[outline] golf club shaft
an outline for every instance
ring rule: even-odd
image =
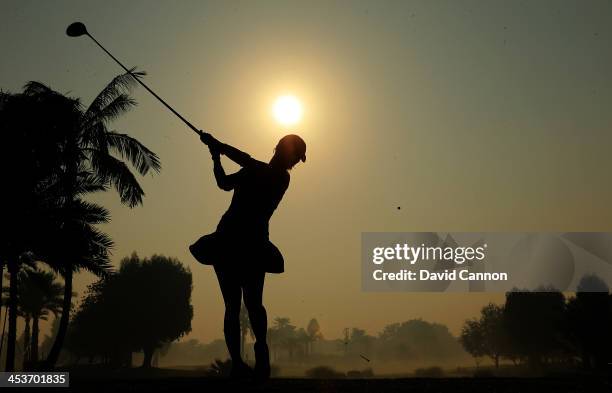
[[[167,108],[174,114],[179,118],[192,130],[197,134],[200,135],[201,131],[194,126],[186,119],[175,110],[160,97],[151,89],[143,82],[142,82],[138,76],[134,74],[127,68],[105,48],[90,34],[86,33],[101,49],[105,52],[118,64],[138,82],[142,86],[163,104]]]

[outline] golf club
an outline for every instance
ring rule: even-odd
[[[105,48],[88,32],[85,25],[80,22],[74,22],[67,27],[66,34],[71,37],[78,37],[86,35],[90,38],[119,65],[128,73],[142,86],[163,104],[168,109],[185,123],[189,128],[199,135],[204,133],[194,126],[167,103],[143,82],[141,80],[138,76],[134,74],[127,68]]]

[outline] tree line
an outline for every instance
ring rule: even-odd
[[[501,360],[505,359],[515,364],[524,364],[531,368],[539,369],[555,363],[570,367],[578,365],[590,370],[605,371],[612,359],[612,298],[606,284],[596,276],[586,276],[580,281],[576,295],[567,297],[562,293],[551,289],[533,292],[516,290],[507,293],[504,305],[489,304],[482,309],[479,317],[465,321],[460,338],[463,348],[477,360],[488,356],[498,368]]]
[[[465,360],[468,356],[461,347],[457,337],[453,336],[445,325],[415,319],[387,325],[376,335],[368,334],[366,330],[357,327],[347,328],[338,333],[344,337],[330,339],[326,337],[317,319],[313,317],[304,327],[298,327],[287,317],[275,317],[268,330],[268,344],[270,348],[272,361],[278,363],[291,363],[300,364],[329,361],[340,359],[344,362],[362,364],[373,360],[387,362],[443,362]],[[195,365],[212,358],[224,359],[228,354],[222,341],[216,340],[208,344],[203,344],[194,339],[184,342],[172,343],[164,356],[167,362]],[[244,358],[248,359],[253,348],[245,342],[247,337],[252,336],[245,312],[240,324],[243,332],[242,349]]]

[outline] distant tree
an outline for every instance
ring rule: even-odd
[[[352,328],[350,333],[349,342],[349,352],[360,355],[369,354],[372,349],[375,339],[375,337],[368,335],[364,329],[356,328]]]
[[[141,260],[135,253],[122,260],[120,268],[117,273],[90,286],[88,293],[74,319],[69,342],[70,349],[80,354],[89,356],[102,355],[104,359],[114,359],[122,364],[126,364],[125,357],[132,351],[141,350],[145,353],[142,367],[150,368],[155,350],[165,344],[181,337],[191,331],[191,322],[193,315],[193,308],[191,304],[192,278],[191,273],[177,259],[156,255]],[[101,334],[107,338],[100,340]]]
[[[310,342],[310,338],[308,334],[304,328],[299,328],[295,334],[295,344],[299,353],[299,356],[303,358],[308,355],[308,350]]]
[[[267,331],[266,339],[269,347],[271,357],[271,361],[276,361],[278,358],[278,343],[276,337],[276,332],[273,328],[269,327]]]
[[[504,308],[504,321],[510,342],[509,346],[517,356],[526,358],[531,367],[539,367],[548,358],[557,356],[564,351],[563,336],[563,325],[565,317],[565,298],[561,292],[544,289],[540,292],[514,291],[506,293],[506,300]]]
[[[473,356],[478,364],[478,358],[487,355],[494,361],[496,369],[498,368],[500,358],[508,353],[509,340],[504,321],[504,312],[503,307],[490,303],[481,309],[481,313],[479,318],[466,321],[462,329],[460,340],[465,350]]]
[[[61,310],[64,289],[62,285],[55,281],[55,275],[51,272],[31,269],[24,271],[24,277],[19,286],[19,306],[23,315],[27,318],[32,320],[32,327],[31,342],[28,347],[29,351],[26,360],[33,363],[38,362],[40,328],[39,327],[39,320],[46,320],[50,312],[57,317]]]
[[[169,351],[171,344],[171,342],[165,342],[162,346],[155,351],[152,361],[152,366],[155,367],[159,367],[159,361],[161,357],[166,356]]]
[[[576,296],[569,299],[567,303],[567,335],[576,352],[581,359],[584,367],[605,370],[612,359],[612,298],[609,294],[607,284],[596,276],[590,275],[582,278],[578,285]]]
[[[381,357],[401,360],[418,358],[432,360],[439,360],[462,356],[463,352],[460,344],[456,338],[451,334],[446,326],[417,319],[413,319],[402,323],[387,325],[379,335],[377,352]]]
[[[276,317],[274,320],[274,329],[281,331],[288,328],[291,330],[295,329],[295,327],[291,325],[290,320],[289,318],[283,317]]]
[[[384,340],[382,341],[392,340],[396,338],[399,334],[400,328],[400,323],[395,323],[387,325],[383,328],[383,330],[379,334],[379,339]]]
[[[290,319],[283,317],[278,317],[274,319],[274,323],[272,328],[272,332],[273,342],[276,348],[281,348],[286,349],[290,359],[292,359],[295,348],[296,350],[297,343],[295,335],[296,335],[296,327],[290,323]]]
[[[24,319],[23,348],[23,353],[24,369],[29,369],[32,363],[38,362],[39,338],[40,333],[39,324],[40,319],[46,320],[49,314],[52,313],[57,316],[61,309],[63,290],[63,286],[59,283],[55,282],[55,275],[51,272],[40,270],[36,268],[28,267],[20,270],[17,276],[18,285],[17,298],[18,310],[18,315]],[[9,288],[3,288],[3,293],[8,294]]]
[[[40,346],[39,352],[41,358],[45,358],[47,354],[51,348],[53,344],[54,339],[59,329],[59,323],[60,319],[59,316],[56,316],[51,323],[51,326],[49,330],[45,335]],[[62,351],[62,355],[58,362],[63,364],[64,359],[62,358],[66,355],[66,351]]]
[[[484,348],[485,354],[493,360],[496,368],[499,368],[499,363],[500,357],[507,353],[509,340],[504,322],[504,308],[491,303],[490,303],[481,310],[480,324],[484,338]]]
[[[241,357],[245,357],[245,349],[246,337],[250,334],[253,339],[254,335],[251,325],[249,317],[248,312],[244,304],[242,302],[240,313],[240,319],[241,341]]]
[[[479,364],[479,358],[485,355],[485,335],[479,319],[470,319],[465,322],[462,328],[460,336],[460,341],[463,347],[468,353],[474,357],[477,367]]]
[[[169,343],[167,354],[161,353],[160,362],[163,361],[166,363],[188,365],[199,365],[214,361],[214,359],[226,359],[228,355],[227,347],[223,339],[218,339],[206,344],[200,342],[196,339],[190,339]]]
[[[306,370],[305,374],[307,378],[322,379],[333,379],[344,378],[345,374],[337,371],[331,367],[327,366],[319,366]]]
[[[313,352],[315,342],[323,338],[321,331],[320,326],[316,318],[312,318],[309,322],[307,326],[306,331],[309,341],[308,346],[308,351],[307,349],[308,354],[312,354]]]
[[[128,357],[132,350],[128,337],[122,329],[128,321],[123,320],[124,313],[116,312],[114,301],[106,297],[110,291],[110,281],[114,280],[117,276],[110,276],[89,285],[85,295],[80,304],[79,308],[71,319],[65,344],[65,348],[71,355],[73,361],[77,362],[84,357],[92,364],[98,357],[103,364],[112,364],[116,366],[123,366],[130,365],[131,361]]]
[[[123,258],[118,274],[118,279],[112,281],[110,295],[114,302],[116,310],[127,324],[122,328],[130,338],[134,349],[139,349],[144,351],[143,367],[150,367],[154,351],[164,343],[178,339],[191,331],[191,322],[193,315],[193,308],[191,304],[192,280],[191,272],[182,265],[177,259],[158,255],[141,260],[135,253],[128,258]]]

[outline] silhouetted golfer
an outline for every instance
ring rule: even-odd
[[[218,186],[225,191],[234,190],[232,201],[227,211],[222,217],[214,233],[202,237],[189,247],[192,254],[199,262],[213,265],[219,282],[225,305],[224,329],[225,339],[232,361],[232,376],[247,376],[251,371],[241,358],[240,349],[240,311],[243,296],[256,342],[254,346],[256,360],[255,375],[260,378],[268,378],[270,374],[269,350],[266,342],[267,326],[267,316],[262,300],[265,272],[280,273],[284,271],[284,262],[281,253],[269,240],[268,222],[288,187],[290,179],[288,171],[301,160],[305,162],[306,144],[298,135],[288,135],[280,139],[269,163],[258,161],[238,149],[220,142],[207,133],[201,133],[201,139],[209,148],[214,164],[214,173]],[[220,160],[221,153],[242,167],[237,173],[226,175]]]

